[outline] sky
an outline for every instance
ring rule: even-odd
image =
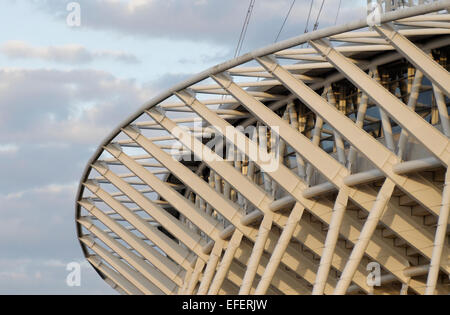
[[[111,130],[148,100],[179,82],[214,65],[232,58],[250,1],[235,0],[78,0],[81,16],[80,26],[68,25],[68,4],[75,1],[57,0],[2,0],[0,6],[1,29],[0,34],[0,294],[116,294],[85,261],[76,237],[74,213],[76,189],[86,163],[101,141]],[[293,0],[257,0],[255,5],[241,53],[273,43],[288,10]],[[337,17],[339,0],[326,0],[319,22],[321,28],[341,23],[364,18],[366,0],[345,0]],[[279,39],[283,40],[303,33],[311,0],[297,0]],[[81,286],[68,286],[65,279],[69,274],[66,265],[77,261],[81,266]],[[321,0],[315,0],[312,15],[314,21],[319,9]]]

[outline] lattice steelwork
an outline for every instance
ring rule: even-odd
[[[450,158],[448,99],[450,95],[449,54],[450,15],[444,9],[450,7],[450,1],[438,1],[382,14],[381,25],[368,29],[366,21],[359,21],[310,33],[258,50],[212,68],[160,95],[131,116],[107,137],[89,163],[82,178],[78,195],[76,213],[78,236],[87,259],[104,279],[121,293],[134,294],[449,294],[449,235],[447,231],[450,199],[450,174],[447,170]],[[376,274],[379,265],[380,283],[372,283],[367,279],[370,271]],[[256,148],[266,148],[261,156]]]

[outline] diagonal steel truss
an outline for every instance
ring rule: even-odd
[[[450,33],[450,1],[437,1],[419,5],[382,14],[380,25],[367,29],[367,21],[359,21],[306,34],[266,47],[211,68],[153,99],[125,121],[105,139],[87,165],[79,187],[76,208],[77,231],[85,256],[103,279],[122,294],[449,294],[449,238],[450,174],[447,170],[450,159],[450,130],[447,99],[450,95],[449,55]],[[368,281],[373,262],[379,265],[378,284]]]

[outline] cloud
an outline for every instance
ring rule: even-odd
[[[145,90],[133,80],[125,80],[119,79],[107,72],[87,69],[66,71],[42,69],[0,69],[0,143],[12,143],[16,145],[22,142],[31,142],[35,144],[70,143],[94,144],[112,128],[147,100],[154,94],[148,84]]]
[[[71,219],[73,210],[72,204],[66,201],[74,198],[76,190],[76,182],[72,183],[56,184],[51,184],[38,186],[24,190],[19,190],[0,195],[0,202],[1,206],[0,211],[2,218],[0,222],[0,244],[2,244],[2,248],[27,247],[26,253],[35,252],[39,255],[51,248],[43,249],[41,246],[47,243],[48,245],[56,243],[63,240],[67,241],[74,233],[75,228],[66,228],[75,225]],[[59,254],[64,258],[71,254],[62,250]],[[46,228],[41,228],[42,218],[46,224]],[[3,253],[1,257],[7,257],[9,253]],[[40,245],[35,248],[31,246]]]
[[[107,72],[87,69],[69,71],[45,69],[0,69],[0,172],[4,178],[11,178],[0,182],[0,193],[6,194],[15,193],[54,184],[78,182],[85,164],[95,149],[113,128],[161,90],[168,88],[164,82],[141,85],[132,80],[119,79]],[[65,203],[72,207],[74,195],[73,191]],[[25,205],[18,203],[10,207],[21,207]],[[0,209],[4,207],[0,200]],[[57,189],[56,185],[50,188]],[[16,224],[21,222],[10,222]]]
[[[0,195],[0,246],[2,253],[0,260],[0,294],[83,294],[115,293],[112,289],[103,281],[85,261],[76,237],[74,217],[74,199],[76,188],[76,182],[59,184],[37,185],[33,188],[4,194],[2,189]],[[69,272],[65,269],[69,262],[79,262],[81,266],[81,287],[68,287],[65,280]],[[50,172],[49,177],[55,177]],[[39,157],[34,155],[34,159]]]
[[[189,74],[168,74],[145,84],[138,84],[134,80],[120,79],[109,73],[90,69],[79,70],[25,69],[0,69],[0,172],[4,178],[12,178],[8,181],[0,181],[0,193],[13,193],[47,185],[77,182],[87,161],[93,153],[93,151],[110,132],[115,127],[144,103],[169,87],[191,75]]]
[[[219,1],[195,0],[132,0],[128,1],[106,0],[78,0],[81,7],[81,27],[90,29],[103,30],[112,30],[130,36],[141,36],[153,38],[163,38],[173,40],[182,40],[211,42],[226,47],[234,47],[237,42],[248,7],[248,1],[237,0]],[[253,49],[273,42],[292,2],[291,0],[258,0],[255,4],[243,50]],[[310,5],[310,1],[297,1],[288,20],[280,39],[302,34],[304,30]],[[365,11],[364,1],[360,0],[343,1],[339,21],[352,20],[364,17]],[[60,19],[66,19],[65,4],[58,0],[38,0],[34,2],[40,8]],[[334,24],[339,0],[330,0],[326,3],[319,20],[321,28]],[[309,27],[310,31],[319,12],[321,1],[315,1]]]
[[[51,62],[71,64],[85,64],[90,63],[96,60],[101,60],[105,58],[124,63],[132,64],[140,62],[135,55],[120,51],[104,50],[106,51],[90,51],[81,45],[75,44],[71,44],[59,46],[50,46],[46,47],[40,46],[33,46],[25,41],[11,40],[4,43],[0,46],[0,52],[12,59],[38,59]]]
[[[53,259],[9,258],[0,258],[0,294],[31,294],[118,294],[108,286],[85,260],[76,260],[72,261],[68,260]],[[81,271],[80,275],[81,279],[81,287],[69,287],[66,283],[66,278],[69,273],[66,269],[67,263],[76,262],[80,263]]]
[[[12,144],[0,144],[0,154],[11,154],[16,153],[19,149],[20,148],[16,145]]]

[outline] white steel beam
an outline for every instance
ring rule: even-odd
[[[179,286],[182,286],[183,282],[183,275],[184,271],[183,268],[172,261],[134,234],[112,219],[90,202],[86,200],[82,200],[78,203],[96,218],[97,218],[114,233],[121,239],[126,242],[153,265]]]
[[[322,295],[324,291],[326,280],[330,271],[335,250],[342,224],[348,201],[349,189],[347,186],[343,186],[340,190],[336,198],[330,223],[324,246],[324,249],[322,253],[318,270],[312,294],[315,295]]]
[[[263,274],[254,294],[259,295],[266,294],[268,288],[281,261],[282,257],[285,252],[288,245],[301,218],[303,214],[304,208],[297,202],[290,214],[288,220],[285,225],[278,241]]]
[[[206,244],[204,239],[200,235],[196,234],[191,230],[184,228],[180,221],[179,221],[169,213],[140,193],[134,188],[123,180],[109,169],[103,164],[96,163],[93,166],[100,174],[109,180],[115,186],[124,193],[153,218],[161,224],[161,225],[181,242],[183,243],[203,261],[207,261],[208,257],[203,251],[203,248]]]
[[[164,164],[174,174],[208,203],[212,205],[219,212],[229,221],[248,237],[254,241],[257,234],[256,229],[244,225],[240,222],[242,216],[237,208],[226,199],[223,195],[218,193],[213,189],[204,181],[194,174],[179,162],[174,160],[170,155],[166,154],[166,156],[162,155],[157,156],[160,162]],[[190,137],[184,130],[176,129],[176,131],[173,130],[177,125],[168,118],[158,119],[158,112],[148,112],[152,115],[169,131],[176,136],[183,137],[187,142]],[[152,143],[145,138],[136,128],[129,127],[124,129],[124,132],[142,146],[142,147],[150,152],[157,152],[151,148]],[[216,161],[213,169],[227,180],[230,174],[242,174],[236,171],[236,169],[225,162],[220,161],[217,156],[214,160]],[[261,196],[261,193],[255,194],[260,189],[249,180],[244,193],[251,193],[255,196]],[[196,142],[196,148],[201,150],[203,145],[198,139],[191,139],[186,144],[191,143],[193,146]],[[265,203],[268,207],[271,201],[270,196]],[[204,152],[210,156],[212,152]],[[262,205],[262,199],[260,198],[259,204]],[[253,186],[256,189],[250,190]],[[222,173],[221,169],[225,170]],[[264,199],[264,193],[262,195]]]
[[[211,124],[220,130],[227,130],[224,135],[231,141],[235,142],[238,147],[242,145],[241,150],[250,154],[248,159],[258,161],[260,157],[252,154],[258,150],[257,148],[252,149],[251,147],[256,145],[241,133],[237,132],[231,125],[213,113],[191,95],[184,92],[176,94],[183,100],[196,112]],[[275,170],[271,170],[268,174],[282,187],[293,196],[302,204],[329,224],[331,216],[327,214],[331,212],[332,206],[327,207],[320,203],[315,202],[303,197],[303,192],[306,187],[296,176],[282,164]],[[360,223],[350,222],[346,217],[345,224],[346,227],[351,226],[352,228]],[[281,218],[274,220],[278,225],[282,226]],[[333,260],[333,266],[340,268],[336,260]],[[264,170],[265,165],[260,163],[254,162]],[[370,252],[376,249],[379,245],[369,248]],[[365,287],[365,281],[359,282],[362,287]],[[349,229],[345,228],[347,238]],[[353,198],[357,198],[357,194],[353,193]],[[377,257],[379,253],[372,252]],[[245,192],[246,190],[244,186],[243,190],[239,190]],[[320,249],[313,246],[316,251]],[[364,199],[364,204],[368,201]],[[355,281],[363,280],[359,278]],[[166,123],[169,119],[165,118]],[[223,176],[227,177],[226,172]],[[187,135],[182,137],[186,139]],[[297,235],[299,230],[295,231]],[[400,278],[402,274],[398,274]],[[311,240],[307,239],[308,243]],[[294,191],[292,187],[296,188]],[[378,259],[384,259],[380,257]]]
[[[213,248],[208,261],[206,265],[206,268],[201,281],[197,294],[200,295],[206,295],[214,275],[219,260],[221,256],[222,251],[225,244],[225,240],[216,241]]]
[[[377,200],[373,205],[371,210],[362,230],[360,235],[357,240],[351,254],[338,283],[334,293],[337,294],[345,294],[350,284],[355,272],[356,271],[371,239],[379,221],[387,207],[388,202],[391,197],[395,187],[395,184],[390,179],[386,179],[377,196]]]
[[[80,217],[78,222],[109,247],[125,261],[129,264],[166,294],[171,295],[177,293],[177,285],[166,277],[158,270],[154,267],[146,262],[110,236],[92,223],[92,221],[85,217]]]
[[[323,40],[316,40],[309,43],[325,57],[356,86],[366,93],[373,100],[394,120],[405,129],[422,144],[433,154],[442,161],[443,165],[448,165],[450,158],[450,143],[445,136],[414,112],[410,110],[397,98],[375,81],[370,78],[365,72],[351,62],[344,56],[331,47],[330,44]],[[381,145],[378,145],[371,150],[378,150]],[[443,77],[448,77],[447,81],[450,81],[448,73]],[[384,155],[380,152],[376,155],[381,157]],[[367,143],[366,151],[371,149]],[[362,147],[358,149],[362,152]],[[350,141],[349,137],[345,137]]]
[[[445,180],[443,197],[437,225],[432,257],[430,265],[430,269],[428,275],[427,282],[426,295],[431,295],[435,294],[436,285],[439,274],[439,269],[443,259],[445,265],[449,265],[449,259],[448,255],[443,255],[445,252],[444,248],[446,244],[447,226],[448,226],[450,210],[450,173],[447,169],[446,173]]]
[[[209,289],[208,295],[213,295],[217,294],[219,289],[222,285],[223,282],[226,277],[236,252],[240,245],[243,235],[243,233],[236,229],[235,229],[226,249],[223,257]]]
[[[207,235],[214,240],[218,240],[223,229],[220,222],[205,214],[197,209],[185,198],[151,172],[147,170],[133,160],[130,156],[123,152],[120,146],[113,145],[109,145],[104,148],[120,161],[137,176],[171,205],[186,217]],[[150,154],[157,155],[159,158],[162,154],[166,154],[162,150],[156,147],[153,147],[154,150],[148,150]]]
[[[125,276],[135,287],[145,294],[150,295],[164,295],[163,291],[145,278],[139,273],[120,260],[118,257],[116,257],[103,247],[96,243],[92,237],[88,236],[83,236],[79,239],[88,247],[94,251],[97,255],[103,259],[121,274]]]
[[[287,141],[294,149],[298,148],[296,151],[306,155],[312,151],[316,153],[311,159],[310,163],[315,164],[317,169],[322,170],[328,168],[333,165],[333,172],[322,172],[334,184],[338,187],[344,186],[341,181],[343,176],[347,175],[348,171],[322,151],[318,151],[308,140],[302,141],[303,136],[300,133],[289,135],[293,131],[288,125],[284,126],[285,122],[261,103],[257,101],[250,96],[246,95],[245,91],[234,84],[228,77],[221,75],[217,75],[213,78],[226,89],[254,114],[258,118],[270,126],[282,126],[279,130],[281,137]],[[267,58],[260,58],[259,61],[273,74],[288,87],[299,83],[296,79],[286,80],[286,77],[291,78],[289,73],[275,64],[270,66],[266,64]],[[362,202],[363,195],[357,196],[361,193],[356,189],[351,189],[350,196],[369,212],[370,208],[366,200]],[[322,102],[326,105],[327,109],[332,108],[319,96],[315,92],[311,91],[313,97],[318,97],[314,105]],[[334,112],[339,113],[333,115],[333,119],[329,118],[329,122],[332,126],[335,118],[340,115],[348,119],[336,110]],[[327,163],[318,164],[318,159],[322,156],[329,158]],[[429,203],[430,194],[427,193],[427,196],[422,195],[422,199]],[[374,140],[374,145],[368,150],[372,150],[381,145]],[[209,119],[204,118],[216,127],[218,124],[217,120],[213,122]],[[285,71],[286,75],[280,80],[280,71]],[[409,188],[409,185],[405,183],[405,178],[402,178],[401,184]],[[404,278],[399,270],[395,270],[396,274],[401,278]],[[308,93],[309,89],[305,86],[308,89],[302,93],[297,92],[296,95],[303,94],[303,96]],[[390,151],[382,147],[391,157],[396,160]],[[350,137],[355,137],[360,130],[356,130]],[[432,192],[435,190],[425,187],[421,190],[427,190]],[[435,199],[440,200],[439,193],[435,191],[436,195]],[[366,140],[363,137],[359,136],[358,141]],[[375,151],[371,153],[376,156],[379,152]],[[385,160],[380,167],[385,167]],[[200,115],[201,115],[194,107],[192,108]],[[408,181],[412,184],[415,184],[415,181]],[[389,168],[386,168],[389,172],[393,171]],[[285,189],[290,193],[293,193],[289,189]],[[276,172],[274,172],[270,175],[274,176]],[[282,185],[283,180],[278,183]],[[285,175],[284,181],[287,180]],[[270,59],[268,63],[273,61]],[[338,131],[342,131],[340,127]]]
[[[380,26],[374,26],[374,29],[390,43],[399,52],[418,69],[419,69],[435,84],[448,96],[450,97],[450,75],[446,69],[441,66],[426,53],[415,45],[404,36],[397,31],[389,24],[385,24]]]
[[[182,247],[156,228],[146,222],[141,218],[112,197],[97,184],[91,181],[87,181],[84,185],[94,194],[100,198],[110,207],[123,217],[138,230],[161,249],[170,257],[186,270],[192,270],[191,264],[194,262],[195,255]]]
[[[402,189],[426,208],[437,214],[439,207],[440,200],[442,199],[441,194],[436,187],[424,178],[421,178],[421,183],[404,176],[400,176],[394,173],[392,169],[393,165],[397,164],[401,161],[394,154],[363,130],[359,128],[347,117],[331,106],[320,96],[302,82],[294,79],[290,73],[281,66],[276,63],[272,58],[265,57],[257,59],[266,69],[281,81],[289,89],[316,113],[337,130],[370,161],[397,184]],[[306,155],[314,147],[316,156],[310,161],[333,184],[337,187],[343,187],[343,181],[335,174],[340,171],[340,177],[345,177],[349,175],[348,171],[344,168],[331,157],[328,158],[328,165],[324,165],[317,157],[317,155],[328,156],[324,151],[318,150],[309,142],[305,141],[304,146],[299,146],[299,141],[302,137],[301,133],[288,139],[284,135],[280,135],[295,149]],[[275,126],[281,126],[282,122],[280,118],[270,111],[265,113],[265,116],[271,115],[273,116],[271,124]],[[254,107],[264,105],[256,101]],[[333,171],[330,175],[327,170],[332,166]],[[432,127],[422,119],[423,123],[427,124],[427,129]],[[367,79],[375,84],[367,75],[363,72]],[[445,144],[450,146],[449,142],[445,137]],[[380,88],[393,97],[390,93],[380,86]],[[265,119],[260,112],[260,118]],[[285,128],[279,128],[285,132]],[[395,107],[391,105],[389,108]],[[401,106],[406,109],[404,105]]]
[[[229,182],[249,200],[256,205],[263,211],[270,212],[269,206],[273,199],[247,178],[237,171],[213,152],[207,148],[197,139],[185,131],[178,128],[176,124],[158,110],[148,111],[149,116],[150,115],[175,136],[185,145],[193,150],[193,153],[199,157],[203,157],[205,162],[221,176]],[[197,191],[208,203],[213,204],[224,197],[213,190],[204,181],[199,179],[195,176],[183,176],[181,170],[184,166],[170,158],[163,163],[179,178],[187,185],[191,187],[193,191]],[[225,204],[215,208],[248,237],[254,241],[257,234],[257,230],[243,225],[241,221],[242,215],[240,215],[234,207],[230,208],[227,201]],[[145,138],[134,131],[133,137],[144,148],[148,145]],[[302,254],[297,252],[292,248],[288,248],[288,252],[293,256],[299,256],[298,260]],[[285,264],[289,266],[294,262],[286,258]],[[126,129],[131,135],[131,128]],[[286,172],[291,173],[285,167]],[[295,185],[295,183],[289,183],[289,185]],[[253,152],[259,151],[254,148]],[[244,142],[237,142],[242,145]],[[296,271],[295,266],[292,270]],[[205,190],[201,191],[204,186]],[[254,158],[258,159],[255,155]]]
[[[242,284],[239,291],[239,295],[248,295],[253,284],[256,273],[257,268],[260,263],[261,257],[263,253],[265,245],[269,236],[270,231],[272,227],[273,217],[272,213],[267,213],[264,217],[259,227],[258,232],[254,246],[248,262],[247,267]]]
[[[123,291],[123,293],[130,295],[143,295],[142,291],[141,291],[136,287],[127,279],[124,276],[112,269],[102,262],[101,258],[97,255],[90,255],[87,259],[91,264],[109,279]]]

